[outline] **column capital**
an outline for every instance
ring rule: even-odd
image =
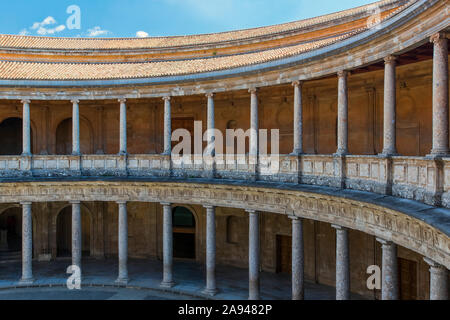
[[[337,230],[347,230],[347,228],[339,225],[333,224],[330,225]]]
[[[23,104],[29,104],[32,102],[28,99],[22,99],[21,102]]]
[[[70,100],[72,104],[79,104],[80,100],[78,99],[72,99]]]
[[[387,64],[391,64],[396,62],[397,58],[397,57],[393,55],[389,55],[384,58],[384,63]]]
[[[32,202],[30,201],[21,201],[20,204],[23,205],[32,205]]]
[[[298,221],[302,219],[301,218],[294,215],[288,215],[288,218],[294,221]]]
[[[216,207],[217,206],[209,205],[204,205],[203,207],[207,209],[215,209]]]
[[[125,200],[120,200],[115,202],[120,205],[121,204],[127,204],[127,201]]]
[[[426,263],[431,267],[429,268],[438,269],[446,270],[446,267],[442,265],[437,263],[429,258],[425,257],[423,258]]]
[[[394,242],[380,238],[378,238],[377,236],[376,241],[380,243],[384,246],[390,246],[395,244]]]
[[[165,96],[161,98],[165,101],[170,101],[171,99],[171,97],[169,96]]]
[[[81,201],[77,200],[72,200],[74,201],[69,201],[70,204],[81,204]]]
[[[173,204],[169,202],[161,202],[159,203],[163,206],[170,206]]]
[[[297,87],[302,87],[303,83],[304,82],[300,80],[296,80],[291,82],[292,86]]]
[[[118,99],[118,102],[122,103],[126,103],[126,98],[122,98]]]
[[[208,98],[213,98],[215,94],[214,92],[209,92],[204,95]]]
[[[349,72],[345,70],[341,70],[337,72],[337,76],[340,78],[346,78],[348,76]]]
[[[258,90],[258,88],[254,87],[250,87],[248,90],[248,92],[252,94],[256,94]]]
[[[246,212],[252,214],[258,213],[258,211],[253,209],[245,209]]]
[[[431,43],[435,43],[439,41],[440,40],[447,39],[447,34],[444,32],[438,32],[436,33],[431,36],[430,37],[430,41]]]

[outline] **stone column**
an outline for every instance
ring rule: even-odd
[[[382,244],[382,300],[398,300],[399,298],[398,268],[397,261],[397,247],[395,243],[381,239],[377,238],[377,241]]]
[[[258,107],[257,90],[256,88],[252,88],[248,90],[251,94],[251,103],[250,118],[251,122],[250,129],[251,129],[250,136],[250,150],[249,155],[252,157],[256,158],[258,154]]]
[[[171,133],[172,135],[171,128],[171,109],[170,96],[165,96],[167,97],[163,97],[164,103],[164,150],[163,154],[168,155],[172,154],[171,153]]]
[[[22,232],[22,276],[19,284],[27,285],[33,283],[32,262],[32,213],[31,209],[32,203],[30,202],[22,202]]]
[[[303,82],[299,81],[295,81],[291,84],[294,86],[294,121],[293,144],[293,150],[292,155],[298,155],[303,153],[303,144],[302,140],[303,132],[303,128],[302,105],[302,88]]]
[[[304,253],[303,230],[303,223],[302,219],[292,216],[294,217],[290,217],[292,220],[292,300],[304,300]]]
[[[124,155],[128,154],[127,153],[127,130],[126,109],[126,99],[119,99],[120,105],[120,149],[119,154]]]
[[[425,262],[430,266],[430,300],[448,300],[449,296],[448,295],[449,290],[448,283],[448,271],[445,266],[436,263],[430,259],[424,258]]]
[[[214,133],[215,125],[215,117],[214,96],[213,92],[206,94],[207,100],[207,126],[208,132],[207,137],[208,149],[210,144],[214,147],[208,151],[206,158],[204,158],[204,162],[205,166],[204,168],[207,173],[207,178],[214,178],[215,174],[215,137]]]
[[[172,215],[172,209],[170,203],[160,203],[163,207],[163,279],[161,283],[161,287],[170,288],[174,286],[172,271],[173,265],[173,238]]]
[[[433,70],[433,134],[431,155],[436,156],[444,156],[449,154],[449,104],[448,97],[449,93],[448,66],[448,45],[446,37],[442,32],[431,36],[431,41],[434,45]]]
[[[118,201],[119,210],[118,225],[118,244],[119,266],[119,274],[116,283],[123,285],[127,284],[129,280],[128,275],[127,263],[128,257],[128,234],[127,211],[127,205],[126,201]]]
[[[338,74],[338,110],[337,137],[337,141],[338,145],[336,154],[340,155],[344,155],[348,153],[348,98],[347,81],[348,71],[339,71]]]
[[[217,293],[216,282],[215,270],[216,262],[216,234],[215,227],[216,229],[215,220],[215,206],[205,206],[207,211],[206,220],[206,287],[204,293],[212,296]]]
[[[260,293],[259,264],[260,249],[259,236],[259,212],[252,210],[246,210],[249,214],[249,253],[248,251],[249,259],[249,300],[260,300]]]
[[[336,229],[336,300],[350,300],[350,267],[348,233],[348,229],[337,225],[332,225],[332,227]]]
[[[81,206],[79,201],[73,201],[72,204],[72,265],[78,266],[81,270],[82,247],[82,237],[81,214]]]
[[[384,59],[385,63],[384,95],[384,124],[383,145],[383,149],[382,154],[387,156],[396,154],[396,57],[392,56],[389,56]]]
[[[22,144],[23,142],[23,147],[22,156],[30,156],[31,154],[31,133],[30,112],[30,100],[22,100],[23,108],[23,139]]]
[[[215,127],[215,113],[214,98],[214,94],[212,93],[208,93],[207,95],[206,93],[207,101],[207,129],[212,131]],[[213,132],[210,132],[210,134],[208,134],[208,144],[213,142],[215,137]],[[214,153],[215,152],[211,153],[214,154]]]
[[[71,101],[73,105],[72,126],[72,154],[75,155],[80,155],[80,136],[79,115],[79,100],[75,99],[73,100],[71,100]]]

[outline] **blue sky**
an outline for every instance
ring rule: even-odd
[[[373,0],[222,0],[71,0],[10,0],[3,4],[0,13],[0,34],[20,34],[71,37],[120,37],[180,35],[219,32],[282,23],[307,18],[338,11],[374,2]],[[80,29],[68,29],[66,21],[71,14],[65,12],[70,5],[75,5],[80,8],[81,16],[81,24]]]

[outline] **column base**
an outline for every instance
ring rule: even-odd
[[[210,296],[215,296],[218,292],[218,290],[216,289],[212,289],[206,288],[201,292],[204,294]]]
[[[248,300],[261,300],[259,295],[255,296],[250,296],[249,295]]]
[[[115,282],[115,284],[119,285],[124,286],[128,285],[129,281],[129,278],[118,278]]]
[[[175,286],[175,282],[173,281],[163,281],[160,283],[160,287],[163,288],[167,288],[165,289],[171,288]]]
[[[378,156],[384,158],[396,156],[400,156],[399,155],[397,152],[386,151],[382,151],[382,152],[378,154]]]
[[[34,283],[34,278],[25,279],[21,278],[18,283],[19,286],[26,286],[30,285]]]

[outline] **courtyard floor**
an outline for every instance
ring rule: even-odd
[[[118,270],[117,259],[106,259],[102,260],[86,259],[82,261],[82,279],[81,290],[68,290],[65,283],[70,275],[66,273],[66,269],[71,263],[69,259],[48,262],[33,262],[33,273],[35,280],[31,287],[23,288],[18,283],[21,273],[21,262],[0,263],[0,299],[94,299],[98,300],[109,299],[119,300],[128,299],[140,300],[151,299],[159,300],[188,299],[200,299],[211,298],[202,294],[205,284],[205,271],[204,266],[194,262],[186,261],[174,261],[174,278],[176,285],[170,289],[163,289],[159,287],[162,277],[162,261],[147,259],[129,259],[128,269],[130,280],[126,288],[120,288],[115,285]],[[216,270],[217,286],[220,292],[212,299],[248,299],[248,270],[229,266],[217,266]],[[291,296],[291,286],[290,275],[262,272],[260,279],[262,299],[289,300]],[[305,289],[305,300],[335,300],[335,288],[333,287],[306,282]],[[357,295],[352,295],[352,299],[362,299]]]

